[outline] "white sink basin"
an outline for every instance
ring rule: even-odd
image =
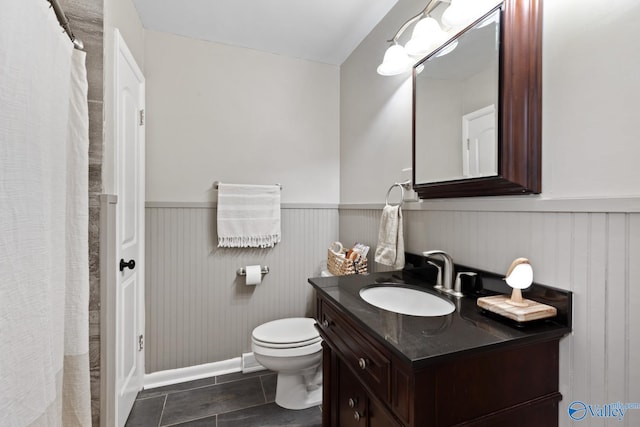
[[[448,300],[426,292],[414,289],[397,286],[386,286],[374,286],[361,289],[359,293],[361,298],[368,303],[379,308],[396,313],[417,316],[423,316],[427,317],[448,315],[455,310],[454,304]]]

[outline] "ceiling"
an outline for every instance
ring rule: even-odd
[[[143,25],[147,29],[210,41],[330,64],[340,65],[399,0],[191,0],[133,0]]]

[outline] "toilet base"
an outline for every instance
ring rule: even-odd
[[[302,375],[300,373],[296,374],[278,373],[277,382],[275,403],[283,408],[296,410],[305,409],[322,404],[322,385],[321,370]]]

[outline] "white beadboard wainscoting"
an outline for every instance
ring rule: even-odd
[[[485,207],[474,211],[472,207],[462,209],[412,208],[410,203],[403,212],[406,250],[415,253],[431,249],[442,249],[451,254],[455,262],[498,273],[506,271],[512,260],[518,257],[530,258],[534,271],[534,280],[539,283],[573,291],[573,333],[561,340],[560,369],[560,390],[563,395],[559,413],[560,426],[569,426],[576,423],[567,416],[567,406],[576,400],[587,404],[640,403],[640,214],[636,200],[630,212],[598,210],[599,212],[571,211],[567,202],[549,203],[542,208],[504,210],[508,203],[500,202],[497,212]],[[346,245],[358,241],[376,247],[381,208],[372,209],[370,204],[361,209],[350,204],[340,208],[340,240]],[[580,424],[587,426],[605,425],[640,426],[640,408],[626,412],[623,422],[587,416]]]
[[[282,241],[273,248],[257,249],[253,248],[241,249],[217,248],[215,205],[194,203],[168,203],[148,202],[146,209],[146,305],[146,372],[151,373],[213,363],[237,358],[250,350],[252,329],[260,324],[277,318],[313,315],[313,290],[307,282],[308,277],[319,276],[330,244],[338,238],[338,205],[282,205]],[[270,271],[258,286],[245,286],[244,277],[236,277],[236,269],[253,264],[267,265]]]

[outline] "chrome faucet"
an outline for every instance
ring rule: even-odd
[[[436,282],[435,288],[441,289],[442,287],[442,271],[443,269],[441,265],[435,262],[431,261],[427,261],[428,264],[436,268],[437,269]]]
[[[453,275],[454,271],[454,264],[452,259],[450,255],[445,252],[441,250],[432,250],[421,253],[422,255],[428,258],[438,256],[442,259],[444,264],[444,268],[442,276],[442,285],[436,285],[435,288],[442,289],[443,291],[459,297],[463,296],[460,289],[454,289],[453,285],[454,285]]]

